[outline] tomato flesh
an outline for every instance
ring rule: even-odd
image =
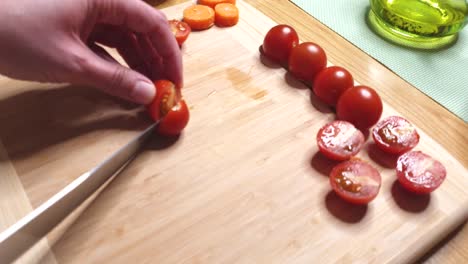
[[[318,45],[314,43],[310,42],[305,42],[298,45],[292,49],[288,62],[289,70],[293,76],[302,81],[304,81],[309,84],[312,84],[317,74],[326,67],[327,63],[327,58],[324,50]]]
[[[343,94],[339,97],[336,109],[338,119],[350,122],[360,129],[367,129],[377,123],[381,116],[383,109],[383,105],[380,97],[374,89],[366,86],[354,86],[343,92]]]
[[[335,166],[330,173],[330,182],[331,186],[338,196],[347,201],[354,204],[366,204],[372,201],[377,195],[380,189],[381,183],[381,175],[376,169],[367,162],[356,159],[355,160],[345,161]]]
[[[298,34],[291,26],[285,25],[277,25],[270,29],[265,36],[264,41],[262,47],[263,52],[267,57],[276,62],[280,64],[287,64],[289,56],[291,51],[299,42]]]
[[[346,160],[357,154],[361,150],[365,140],[363,133],[354,127],[351,123],[344,121],[334,121],[328,124],[327,124],[320,129],[317,134],[317,144],[321,153],[325,156],[331,159],[341,161]]]
[[[188,37],[191,32],[191,28],[190,27],[186,22],[175,19],[173,19],[168,21],[172,32],[177,41],[179,46],[183,46],[181,45],[186,41]]]
[[[420,151],[410,151],[400,156],[397,162],[397,169],[396,167],[398,182],[406,189],[412,192],[420,194],[427,194],[432,192],[438,188],[442,184],[446,177],[446,169],[441,163],[430,156]]]
[[[169,136],[174,136],[179,135],[182,131],[187,125],[190,117],[188,108],[184,100],[182,99],[174,106],[160,122],[157,128],[157,132],[162,135]]]
[[[166,115],[176,104],[178,100],[178,95],[177,90],[174,84],[167,80],[159,80],[154,83],[156,88],[156,94],[152,102],[148,105],[147,109],[148,109],[150,115],[154,121],[158,121]]]
[[[317,97],[328,105],[335,106],[339,98],[343,92],[347,89],[352,87],[354,83],[353,77],[350,72],[343,68],[338,66],[332,66],[327,68],[326,68],[319,72],[316,77],[313,84],[313,89],[314,93]]]
[[[380,121],[373,129],[372,134],[374,141],[379,148],[384,151],[388,153],[395,154],[400,154],[408,151],[414,148],[418,144],[419,140],[419,135],[415,127],[407,120],[402,117],[396,116],[390,116]]]

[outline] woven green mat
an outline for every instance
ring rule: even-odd
[[[370,7],[369,0],[334,0],[330,1],[308,0],[290,0],[308,13],[389,68],[405,80],[417,88],[466,122],[468,121],[468,26],[462,31],[457,42],[449,48],[437,51],[428,51],[409,49],[395,45],[384,40],[372,32],[366,23],[366,15]]]

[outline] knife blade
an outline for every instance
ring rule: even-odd
[[[131,161],[142,147],[152,135],[158,122],[156,122],[146,129],[141,133],[107,159],[91,170],[83,174],[34,210],[4,231],[0,235],[0,263],[10,263],[14,261],[36,243],[46,235],[67,216],[97,190],[120,169]]]

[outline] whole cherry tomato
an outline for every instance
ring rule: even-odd
[[[366,86],[354,86],[344,91],[338,100],[336,110],[338,119],[350,122],[360,129],[367,129],[374,125],[380,119],[383,108],[382,102],[380,97],[374,89]]]
[[[410,151],[400,156],[397,161],[397,167],[396,167],[398,182],[406,189],[412,192],[420,194],[427,194],[432,192],[438,188],[442,184],[446,177],[446,169],[441,163],[430,156],[420,151]]]
[[[180,134],[183,129],[187,126],[190,117],[188,108],[184,100],[182,99],[168,112],[166,116],[162,119],[157,127],[157,132],[162,135],[170,136],[174,136]]]
[[[291,26],[285,25],[277,25],[270,29],[265,36],[264,41],[262,46],[263,52],[267,57],[276,62],[283,65],[287,64],[290,53],[293,47],[295,47],[299,42],[298,34]]]
[[[174,35],[180,47],[185,42],[191,32],[191,29],[189,25],[183,21],[182,21],[175,19],[173,19],[168,21],[172,32]]]
[[[318,45],[314,43],[310,42],[305,42],[300,44],[293,48],[289,57],[289,63],[288,61],[289,70],[293,76],[300,80],[307,82],[308,84],[312,84],[316,76],[320,71],[326,67],[327,63],[327,58],[324,50]]]
[[[343,162],[335,166],[330,173],[330,177],[329,178],[331,186],[338,196],[351,203],[358,204],[366,204],[373,200],[377,195],[381,186],[381,176],[377,169],[368,163],[357,159]]]
[[[331,66],[320,71],[317,75],[313,84],[313,89],[314,93],[317,97],[328,105],[335,106],[339,98],[343,92],[347,89],[352,87],[354,83],[353,78],[350,72],[343,68],[338,66]]]

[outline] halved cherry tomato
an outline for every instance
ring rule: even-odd
[[[157,127],[157,132],[162,135],[170,136],[174,136],[180,134],[182,130],[186,127],[189,121],[189,111],[187,106],[184,100],[182,99],[168,112],[166,116],[162,119]]]
[[[354,86],[344,91],[342,95],[339,97],[336,109],[338,119],[350,122],[360,129],[367,129],[374,125],[380,118],[382,113],[383,107],[380,97],[374,89],[366,86]]]
[[[264,41],[262,46],[263,52],[267,57],[276,62],[280,64],[286,65],[291,52],[292,48],[298,45],[299,41],[298,35],[296,31],[291,26],[285,25],[277,25],[270,29],[265,36]]]
[[[346,201],[356,204],[366,204],[373,200],[377,195],[380,189],[381,183],[381,175],[375,168],[365,161],[357,159],[343,162],[335,166],[330,173],[330,184],[337,195]]]
[[[327,58],[324,50],[318,45],[314,43],[310,42],[304,42],[292,48],[288,63],[290,73],[298,79],[306,82],[312,84],[317,74],[326,67],[327,63]]]
[[[350,72],[343,68],[338,66],[332,66],[327,68],[326,68],[319,72],[316,77],[313,84],[313,90],[315,95],[324,102],[329,105],[335,106],[339,98],[343,92],[347,89],[352,87],[354,83],[353,77]]]
[[[354,127],[351,123],[344,121],[334,121],[325,125],[318,131],[316,139],[320,152],[325,156],[331,159],[341,161],[346,160],[357,154],[361,150],[365,140],[363,133]]]
[[[396,167],[398,182],[406,189],[412,192],[420,194],[427,194],[432,192],[440,186],[446,177],[446,169],[441,163],[430,156],[420,151],[410,151],[400,156],[397,162],[397,167]]]
[[[375,142],[378,147],[382,150],[388,153],[395,154],[400,154],[409,151],[417,145],[419,141],[419,135],[414,126],[407,120],[402,117],[396,116],[390,116],[380,121],[373,129],[372,135]]]
[[[169,23],[171,30],[175,37],[180,47],[185,42],[191,32],[191,29],[189,25],[183,21],[182,21],[175,19],[171,19],[173,20],[169,20]]]
[[[171,81],[165,80],[159,80],[154,83],[156,88],[156,94],[152,102],[147,106],[149,113],[154,121],[158,121],[159,120],[168,114],[171,109],[176,105],[179,99],[178,97],[177,90],[176,86]]]

